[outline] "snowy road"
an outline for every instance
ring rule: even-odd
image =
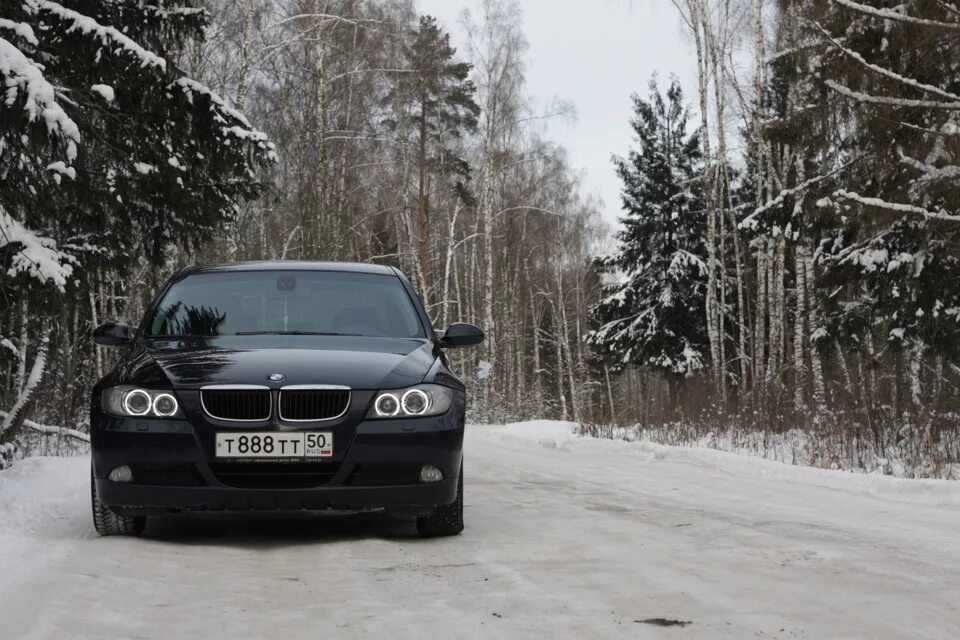
[[[86,459],[29,459],[0,475],[0,634],[3,638],[128,637],[142,638],[211,637],[338,638],[534,637],[567,638],[960,638],[960,483],[900,481],[795,468],[718,453],[556,437],[557,425],[534,423],[505,428],[471,427],[466,458],[467,531],[458,538],[421,541],[407,525],[368,515],[339,517],[319,514],[190,515],[153,520],[144,539],[96,539],[88,512]],[[641,621],[661,618],[690,624],[666,626]]]

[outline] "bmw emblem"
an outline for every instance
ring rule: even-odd
[[[275,382],[279,382],[285,379],[286,377],[284,374],[280,373],[273,373],[268,376],[268,380]]]

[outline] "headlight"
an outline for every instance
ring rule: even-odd
[[[425,384],[405,389],[382,391],[377,394],[367,415],[367,419],[405,418],[440,415],[446,413],[449,409],[453,399],[454,390],[440,385]]]
[[[153,391],[125,385],[104,389],[102,393],[102,407],[105,412],[113,415],[125,417],[175,418],[183,417],[178,402],[172,391]]]

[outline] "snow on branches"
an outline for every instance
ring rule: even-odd
[[[854,201],[866,206],[879,208],[902,213],[912,214],[916,214],[928,219],[934,219],[955,222],[960,222],[960,215],[956,215],[948,213],[942,210],[932,211],[922,207],[906,203],[887,202],[881,198],[860,196],[858,193],[841,189],[834,193],[837,196],[849,200]]]
[[[41,68],[8,40],[0,38],[0,76],[3,82],[2,110],[16,109],[27,123],[43,122],[48,134],[63,142],[64,156],[69,163],[76,159],[80,135],[78,126],[58,103],[55,87],[45,78]],[[72,271],[75,260],[72,256],[57,249],[55,241],[39,235],[14,218],[0,204],[0,248],[12,245],[16,248],[9,258],[8,275],[26,274],[44,283],[49,282],[62,291]],[[37,42],[31,26],[3,19],[0,24],[6,31],[11,31],[27,43],[33,44]],[[47,165],[57,181],[64,175],[74,179],[76,170],[61,159]],[[0,136],[0,153],[4,152],[6,145]],[[19,162],[30,162],[30,158],[21,158]]]
[[[907,14],[902,5],[894,8],[873,7],[849,0],[833,0],[838,4],[852,10],[886,20],[908,23],[945,29],[960,30],[960,23],[927,19],[915,17]]]
[[[58,249],[55,241],[38,235],[13,218],[0,207],[0,250],[9,245],[15,245],[19,247],[12,255],[7,273],[12,276],[24,273],[42,282],[51,282],[60,292],[64,290],[67,280],[72,273],[76,260],[73,256]]]
[[[39,44],[31,26],[25,23],[15,21],[5,18],[0,18],[0,30],[6,30],[11,32],[28,43],[35,46]]]
[[[83,13],[52,0],[19,0],[0,20],[0,123],[0,203],[3,207],[0,246],[4,246],[2,269],[11,274],[25,274],[63,290],[77,260],[63,251],[78,239],[105,230],[103,259],[148,251],[155,261],[170,240],[200,242],[235,214],[239,202],[258,193],[255,167],[276,158],[271,142],[240,113],[204,85],[186,77],[163,56],[176,54],[189,39],[200,37],[206,11],[186,6],[153,7],[135,3],[91,3]],[[153,247],[130,247],[141,237],[152,237]],[[75,228],[81,219],[91,228]]]
[[[635,116],[632,122],[639,148],[631,150],[627,158],[615,160],[623,184],[624,229],[619,233],[619,252],[599,264],[600,273],[609,277],[603,288],[604,298],[590,309],[592,329],[586,341],[597,349],[615,370],[629,364],[650,367],[676,378],[689,377],[709,364],[704,321],[704,286],[709,270],[704,250],[703,202],[700,187],[702,167],[697,134],[686,136],[687,117],[679,84],[673,81],[665,99],[651,81],[649,100],[634,97]]]
[[[228,105],[224,100],[205,85],[195,80],[185,77],[181,77],[171,84],[171,88],[179,88],[186,96],[189,103],[194,104],[196,96],[202,96],[209,100],[212,117],[220,125],[220,131],[224,136],[254,143],[260,149],[266,152],[268,159],[275,162],[276,156],[273,144],[268,141],[266,134],[252,127],[249,121],[242,113]]]
[[[48,132],[62,138],[66,144],[66,157],[68,161],[73,161],[77,154],[77,146],[81,140],[78,126],[67,114],[57,101],[56,90],[45,78],[40,66],[31,60],[9,41],[0,37],[0,75],[3,79],[3,110],[19,105],[29,123],[42,120],[46,123]],[[32,29],[28,32],[32,38]]]
[[[166,61],[161,57],[146,49],[129,37],[114,27],[101,25],[94,19],[70,9],[50,0],[24,0],[25,7],[32,13],[48,12],[69,25],[64,33],[68,34],[78,31],[99,41],[101,46],[113,50],[123,50],[138,59],[142,67],[154,66],[162,70],[166,70]]]

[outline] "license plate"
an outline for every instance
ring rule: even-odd
[[[264,432],[241,433],[234,432],[216,434],[216,456],[228,458],[318,458],[331,457],[333,453],[333,434],[328,432],[292,433]]]

